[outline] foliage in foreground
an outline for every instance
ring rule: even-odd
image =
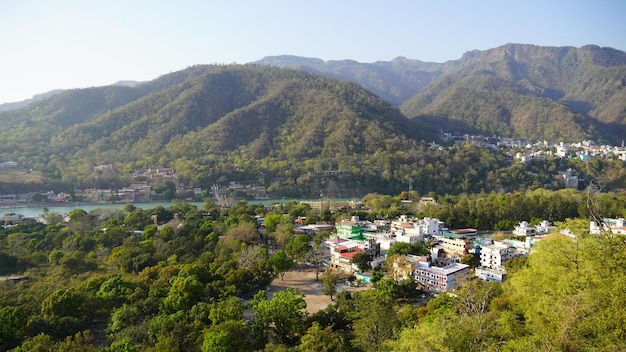
[[[555,235],[538,243],[528,260],[517,262],[507,282],[503,285],[468,279],[452,295],[442,294],[421,307],[407,304],[406,295],[390,287],[390,279],[382,279],[376,289],[350,294],[339,291],[333,304],[314,314],[305,313],[306,304],[300,293],[292,290],[274,292],[272,298],[262,289],[284,269],[285,251],[278,249],[281,260],[272,260],[266,245],[272,236],[258,236],[253,216],[267,211],[252,204],[222,211],[209,203],[201,210],[185,203],[176,203],[173,207],[144,210],[128,207],[125,211],[99,216],[94,213],[74,212],[68,224],[47,225],[28,223],[0,231],[0,251],[4,264],[15,258],[18,267],[27,267],[30,280],[14,284],[3,281],[0,293],[0,350],[35,351],[249,351],[263,349],[267,351],[526,351],[546,350],[573,351],[624,350],[626,338],[626,242],[622,236],[582,235],[573,238]],[[160,218],[179,222],[164,223],[155,228],[150,219],[157,212]],[[327,273],[319,277],[327,282],[328,294],[334,294],[334,281]],[[566,220],[562,225],[577,230],[580,221]],[[141,234],[127,231],[144,228]],[[167,215],[179,214],[178,220]]]

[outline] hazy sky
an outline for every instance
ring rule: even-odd
[[[549,46],[581,46],[587,44],[607,46],[626,51],[626,0],[492,0],[430,0],[383,1],[355,0],[245,0],[196,1],[188,0],[165,1],[151,0],[0,0],[0,103],[25,99],[56,88],[78,88],[111,84],[119,80],[147,80],[197,64],[224,63],[246,63],[271,55],[289,54],[330,60],[353,59],[362,62],[387,61],[399,56],[425,61],[442,62],[460,58],[464,52],[475,49],[484,50],[508,43],[522,43]]]

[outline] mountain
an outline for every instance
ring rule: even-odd
[[[34,95],[32,98],[17,102],[12,102],[0,104],[0,111],[7,111],[17,109],[28,105],[34,102],[43,100],[51,97],[60,93],[64,91],[63,89],[56,89],[48,92]],[[111,86],[119,86],[134,87],[142,83],[138,81],[124,80],[115,82]]]
[[[507,44],[490,50],[466,52],[460,59],[439,63],[429,63],[399,57],[389,62],[361,63],[352,60],[334,61],[288,56],[267,57],[255,63],[274,66],[298,68],[310,72],[353,81],[400,108],[406,116],[419,120],[422,124],[454,132],[466,132],[480,134],[490,134],[555,142],[561,140],[571,141],[588,138],[618,144],[626,133],[626,58],[626,53],[614,49],[588,45],[580,48],[568,47],[546,47],[522,44]]]
[[[64,90],[61,89],[57,89],[48,92],[34,95],[32,98],[17,102],[12,102],[0,104],[0,111],[6,111],[15,109],[20,108],[29,104],[33,102],[43,100],[58,94]]]
[[[422,195],[432,191],[443,194],[507,191],[550,184],[556,165],[545,171],[535,164],[526,172],[509,162],[503,154],[470,144],[443,149],[428,143],[437,139],[439,129],[553,140],[573,140],[596,136],[621,143],[624,133],[624,52],[592,46],[580,48],[550,48],[512,44],[490,50],[468,52],[459,60],[438,64],[402,59],[363,65],[352,61],[331,62],[336,72],[358,77],[380,77],[384,87],[401,87],[381,77],[428,78],[423,85],[402,81],[417,92],[403,103],[400,109],[353,82],[303,71],[302,66],[324,68],[322,60],[292,57],[275,57],[273,61],[300,67],[295,69],[256,64],[238,65],[198,65],[132,86],[118,85],[68,90],[18,109],[0,112],[0,141],[0,160],[17,161],[20,166],[42,172],[45,180],[69,189],[98,186],[116,188],[129,184],[132,170],[157,165],[175,168],[180,183],[207,189],[216,183],[223,185],[233,181],[266,186],[269,193],[276,196],[351,197],[373,192],[396,194],[410,186]],[[115,173],[99,172],[95,166],[113,164]],[[32,188],[53,189],[43,184]],[[369,67],[378,68],[370,74]]]
[[[382,176],[389,177],[398,161],[423,138],[432,138],[401,114],[398,109],[355,84],[299,71],[254,65],[236,66],[208,66],[198,65],[133,87],[113,86],[68,90],[44,101],[37,102],[20,109],[0,113],[0,122],[11,127],[0,131],[0,157],[46,172],[48,177],[60,179],[69,184],[89,186],[95,182],[94,166],[112,163],[127,175],[134,169],[158,164],[174,167],[181,180],[207,188],[213,183],[231,180],[250,180],[262,184],[277,184],[273,187],[286,194],[290,182],[299,181],[299,186],[293,193],[319,194],[323,179],[311,181],[316,173],[334,170],[346,175],[344,182],[353,184],[348,192],[361,194],[379,183]],[[100,175],[98,182],[111,175]]]
[[[325,61],[314,58],[308,58],[286,55],[280,56],[270,56],[254,62],[255,64],[297,69],[330,77],[348,80],[359,83],[362,87],[370,91],[394,105],[398,106],[434,81],[448,70],[455,65],[454,63],[446,64],[431,63],[399,57],[388,62],[382,61],[371,63],[362,63],[352,60]]]
[[[542,47],[530,45],[510,44],[479,53],[452,72],[443,75],[430,85],[402,104],[401,109],[406,116],[442,116],[448,127],[463,131],[487,134],[496,133],[500,135],[554,141],[563,140],[570,141],[588,138],[618,143],[626,132],[626,68],[626,53],[609,48],[602,48],[591,45],[579,48],[567,47]]]

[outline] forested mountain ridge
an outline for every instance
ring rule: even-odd
[[[401,106],[401,111],[410,118],[416,117],[449,131],[498,135],[549,141],[591,139],[619,143],[626,132],[626,67],[626,52],[590,45],[580,47],[546,47],[522,44],[507,44],[490,50],[466,52],[461,59],[438,64],[398,58],[391,61],[366,64],[348,60],[330,61],[283,56],[265,58],[257,63],[287,67],[296,67],[325,75],[354,81],[395,105]]]
[[[266,57],[253,63],[257,64],[298,69],[312,73],[357,82],[366,89],[374,93],[394,105],[398,106],[426,87],[447,71],[459,65],[459,61],[450,61],[446,64],[433,63],[399,57],[389,61],[379,61],[372,63],[362,63],[352,60],[334,60],[324,61],[320,59],[285,55]]]
[[[582,178],[594,180],[594,169],[574,165],[575,161],[548,160],[540,165],[515,165],[503,153],[478,147],[470,143],[452,148],[441,148],[427,143],[439,137],[435,132],[441,120],[436,117],[408,119],[396,108],[356,84],[296,70],[256,65],[198,65],[134,86],[109,86],[65,91],[49,99],[18,109],[0,113],[0,120],[7,128],[0,130],[0,160],[16,161],[22,167],[43,172],[45,184],[32,185],[32,191],[83,188],[120,188],[130,184],[131,171],[155,165],[174,167],[180,184],[208,189],[215,183],[225,185],[232,181],[266,186],[268,193],[278,197],[307,196],[353,197],[373,192],[396,194],[413,185],[413,189],[423,194],[433,191],[442,194],[522,190],[552,184],[554,171],[574,167]],[[116,172],[101,174],[94,167],[112,164]],[[479,54],[472,51],[463,59],[469,62]]]
[[[67,91],[45,101],[0,114],[0,121],[13,127],[0,132],[4,142],[0,149],[0,157],[39,170],[47,170],[50,177],[57,177],[68,183],[80,184],[94,175],[93,166],[112,163],[127,174],[135,168],[159,164],[175,167],[181,180],[205,187],[218,180],[250,180],[268,185],[275,177],[295,179],[314,171],[357,169],[370,158],[378,156],[380,161],[370,161],[371,173],[379,175],[380,168],[390,170],[396,163],[380,156],[414,148],[421,132],[394,107],[354,84],[294,70],[251,65],[236,66],[194,66],[134,87],[111,86]]]

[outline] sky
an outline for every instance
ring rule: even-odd
[[[431,62],[442,62],[458,59],[469,50],[485,50],[509,43],[520,43],[547,46],[580,46],[594,44],[626,51],[626,1],[622,0],[402,0],[373,1],[367,0],[172,0],[0,0],[0,103],[18,101],[55,89],[81,88],[106,85],[122,80],[146,81],[197,64],[242,64],[258,60],[266,56],[287,54],[331,60],[351,59],[361,62],[389,61],[399,56]]]

